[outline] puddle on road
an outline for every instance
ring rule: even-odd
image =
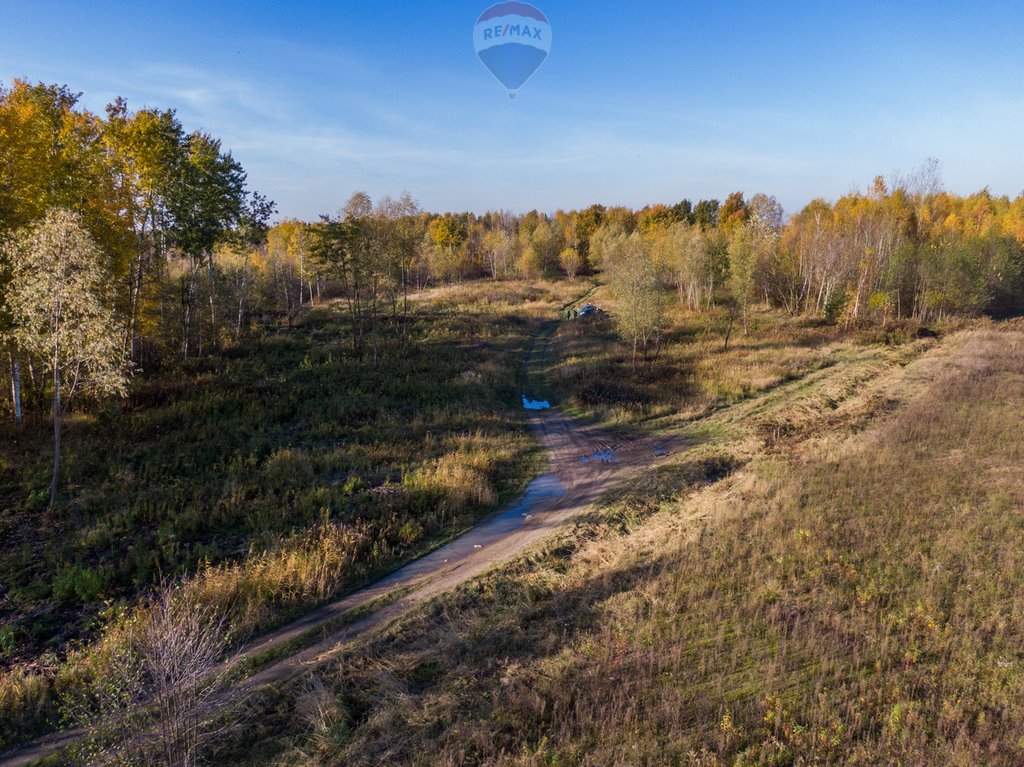
[[[546,400],[530,400],[524,394],[522,397],[524,409],[531,410],[545,410],[551,408],[550,403]]]
[[[499,515],[498,520],[518,524],[522,523],[523,518],[531,514],[534,507],[542,501],[563,496],[565,492],[564,488],[554,474],[550,474],[541,476],[529,483],[522,497],[515,503]]]
[[[553,474],[541,476],[529,483],[523,495],[515,502],[495,516],[487,519],[458,538],[425,556],[406,565],[378,582],[378,586],[403,583],[420,576],[435,573],[445,566],[449,569],[460,566],[465,559],[481,551],[487,552],[489,546],[528,524],[536,509],[542,502],[563,496],[566,490]]]
[[[580,457],[579,461],[581,465],[592,462],[611,463],[616,460],[614,452],[610,449],[606,449],[604,450],[600,450],[588,456]]]

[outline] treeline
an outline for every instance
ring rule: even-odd
[[[73,212],[98,248],[104,279],[101,287],[105,302],[118,313],[126,358],[138,365],[172,349],[187,357],[222,345],[233,326],[228,296],[246,288],[246,273],[244,253],[262,241],[274,204],[246,189],[246,173],[215,137],[201,131],[187,132],[172,110],[141,109],[132,113],[122,98],[109,105],[101,117],[78,107],[78,96],[65,87],[15,81],[10,89],[0,90],[0,237],[23,240],[28,229],[43,222],[48,212],[61,209]],[[14,299],[5,291],[5,305]]]
[[[931,321],[954,315],[1008,314],[1024,310],[1024,198],[996,197],[985,191],[964,198],[943,191],[934,160],[908,178],[877,179],[867,192],[847,194],[834,203],[816,199],[786,222],[777,199],[763,193],[634,209],[599,206],[553,213],[427,213],[407,194],[374,202],[365,193],[354,194],[338,212],[310,223],[291,220],[268,226],[274,204],[247,189],[245,172],[214,136],[185,130],[173,110],[131,109],[120,99],[99,116],[78,107],[78,96],[65,87],[19,82],[0,92],[0,235],[8,244],[0,278],[0,343],[6,360],[4,392],[12,411],[46,409],[56,386],[13,319],[46,307],[20,307],[15,264],[27,258],[24,246],[59,209],[74,214],[62,226],[79,226],[96,247],[97,289],[125,363],[139,369],[213,353],[267,324],[290,324],[304,306],[334,295],[347,307],[352,353],[376,356],[383,321],[407,313],[409,292],[431,284],[485,278],[568,276],[605,272],[637,297],[671,289],[691,311],[727,306],[744,320],[755,301],[836,322],[885,324],[903,318]],[[638,318],[644,340],[651,322]]]
[[[327,217],[307,228],[310,261],[319,274],[344,277],[345,295],[352,297],[367,291],[373,306],[382,285],[391,309],[411,285],[482,278],[574,276],[613,271],[625,260],[642,258],[658,287],[675,289],[680,303],[695,311],[722,305],[737,307],[743,314],[755,302],[836,322],[882,323],[909,318],[926,323],[958,315],[1008,315],[1024,310],[1024,198],[995,197],[985,190],[964,198],[942,190],[934,163],[908,178],[876,179],[868,191],[847,194],[834,203],[816,199],[785,223],[782,208],[772,195],[733,193],[723,202],[713,200],[649,206],[640,210],[596,205],[577,211],[515,215],[506,212],[423,214],[406,195],[398,204],[387,198],[374,209],[365,195],[356,194],[336,219]],[[295,273],[302,259],[293,254],[289,273]]]
[[[20,423],[24,411],[51,411],[55,449],[51,503],[55,499],[60,457],[61,422],[72,396],[124,394],[130,370],[172,355],[184,359],[220,348],[240,324],[231,322],[230,298],[246,304],[248,252],[263,241],[274,204],[246,188],[246,172],[217,139],[202,131],[187,132],[172,110],[143,109],[132,113],[122,98],[107,106],[104,116],[79,108],[78,96],[66,87],[15,81],[10,89],[0,89],[0,351],[5,355],[11,410]]]
[[[938,321],[954,316],[1011,315],[1024,310],[1024,198],[995,197],[985,190],[964,198],[942,190],[936,162],[930,161],[911,176],[888,181],[878,176],[869,190],[845,195],[834,203],[816,199],[786,223],[781,205],[772,195],[733,193],[725,199],[649,206],[640,210],[594,205],[582,210],[516,215],[507,212],[430,214],[421,212],[409,197],[372,206],[367,195],[356,193],[336,218],[326,217],[309,227],[287,222],[288,231],[306,233],[306,263],[314,264],[314,271],[341,280],[351,314],[354,346],[375,335],[380,311],[394,312],[411,285],[482,278],[574,276],[601,272],[623,300],[617,324],[635,351],[657,337],[664,298],[670,288],[692,312],[724,307],[746,324],[751,305],[759,303],[833,322],[886,325],[899,320]],[[304,261],[301,251],[291,254],[287,274],[298,274]],[[302,276],[280,295],[301,293]]]

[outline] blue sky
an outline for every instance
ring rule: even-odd
[[[818,196],[831,199],[868,184],[875,175],[911,170],[930,156],[940,159],[947,188],[965,194],[987,186],[995,193],[1016,196],[1024,187],[1024,8],[1018,2],[832,2],[626,3],[535,0],[553,24],[553,51],[513,102],[473,55],[471,28],[489,2],[332,2],[18,3],[6,2],[0,30],[0,82],[16,77],[69,84],[92,110],[123,94],[132,106],[175,107],[186,127],[219,135],[249,172],[251,185],[277,201],[282,216],[311,217],[337,209],[355,189],[378,196],[409,191],[430,210],[557,209],[600,203],[630,205],[724,196],[736,190],[773,193],[791,213]]]

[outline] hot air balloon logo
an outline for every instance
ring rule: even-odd
[[[533,74],[548,56],[551,44],[551,26],[544,14],[533,6],[522,2],[501,2],[490,7],[481,14],[474,27],[474,48],[481,61],[508,91],[510,98],[515,98],[518,90]]]

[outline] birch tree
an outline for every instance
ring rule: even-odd
[[[61,430],[66,407],[77,394],[86,393],[96,396],[124,395],[127,383],[122,332],[113,309],[103,301],[104,277],[99,249],[83,226],[78,215],[62,209],[53,209],[38,225],[20,230],[4,247],[4,258],[10,262],[11,278],[6,297],[12,324],[11,335],[18,348],[45,363],[52,386],[52,412],[54,443],[50,498],[51,507],[56,503],[61,460]]]
[[[569,279],[575,279],[582,267],[582,259],[576,249],[571,247],[565,247],[559,255],[559,264],[562,270]]]
[[[187,137],[184,150],[185,157],[169,189],[168,210],[173,220],[172,237],[174,245],[187,257],[188,265],[182,286],[182,358],[188,358],[193,325],[199,329],[198,352],[202,353],[202,325],[196,316],[200,271],[205,264],[211,336],[217,333],[217,289],[214,262],[214,246],[229,229],[237,224],[245,209],[245,172],[229,153],[222,153],[220,141],[202,132],[194,132]]]
[[[674,282],[678,292],[679,302],[692,311],[700,310],[705,302],[705,294],[710,292],[709,286],[711,278],[704,236],[699,228],[682,222],[671,225],[661,243],[663,249],[662,260],[672,273]]]
[[[664,309],[661,290],[658,283],[657,272],[639,234],[630,235],[620,234],[607,244],[603,258],[605,271],[619,306],[614,319],[619,334],[632,348],[632,368],[635,372],[638,348],[642,348],[645,355],[650,341],[655,338],[662,325]]]
[[[172,110],[161,111],[144,109],[132,114],[122,98],[107,106],[107,120],[103,133],[107,161],[111,169],[113,192],[125,224],[130,229],[133,252],[128,278],[127,336],[125,342],[133,363],[139,363],[137,339],[142,298],[146,282],[163,262],[169,220],[167,197],[183,161],[184,143],[183,128]]]
[[[731,238],[728,246],[729,272],[728,284],[733,298],[741,314],[745,336],[749,326],[749,308],[753,297],[755,282],[756,259],[754,235],[748,225],[740,225]]]

